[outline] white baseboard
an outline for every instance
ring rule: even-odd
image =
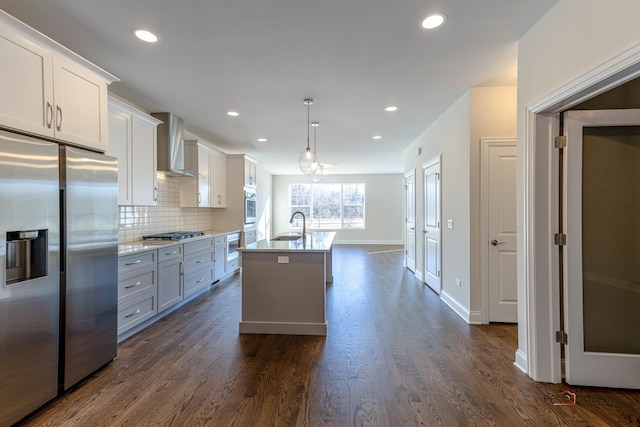
[[[334,240],[334,245],[404,245],[402,240],[345,240]]]
[[[239,334],[274,334],[297,335],[312,335],[327,336],[327,323],[294,323],[272,322],[241,321],[239,325]]]
[[[445,290],[442,290],[440,294],[441,300],[447,305],[464,320],[468,323],[470,323],[470,314],[469,310],[462,305],[448,294]]]
[[[482,320],[482,313],[479,311],[470,311],[469,314],[469,324],[471,324],[478,325],[483,323]]]
[[[527,354],[523,353],[519,348],[515,353],[515,358],[514,365],[523,372],[523,373],[528,374]]]
[[[421,282],[423,282],[423,275],[421,271],[417,270],[416,269],[415,274],[414,272],[416,278]]]

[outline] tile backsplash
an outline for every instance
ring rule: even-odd
[[[159,173],[158,178],[158,206],[119,206],[119,243],[128,243],[134,241],[141,240],[143,235],[153,234],[176,231],[198,231],[211,230],[213,226],[213,220],[212,209],[202,208],[180,208],[180,178],[166,176]]]

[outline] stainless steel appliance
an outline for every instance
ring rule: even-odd
[[[157,128],[157,170],[170,175],[195,177],[196,173],[190,170],[185,169],[184,158],[184,153],[183,120],[174,114],[165,112],[163,113],[152,113],[153,116],[162,121]]]
[[[245,189],[244,194],[244,224],[255,224],[256,219],[257,205],[256,207],[257,200],[256,193],[254,189]]]
[[[0,130],[0,425],[8,425],[19,420],[55,396],[60,388],[67,388],[111,360],[116,355],[117,337],[117,164],[115,159],[68,147],[61,148],[56,144]]]
[[[240,243],[240,233],[231,233],[226,236],[226,260],[231,261],[239,257],[240,255],[239,251],[238,251]]]
[[[64,329],[61,334],[61,372],[60,385],[66,390],[99,368],[111,361],[117,354],[117,265],[118,250],[117,159],[70,147],[60,147],[60,176],[62,207],[62,243],[61,283],[62,295],[61,314]]]

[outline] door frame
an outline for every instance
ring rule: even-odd
[[[521,237],[518,244],[518,338],[523,343],[516,352],[514,364],[536,381],[556,383],[562,382],[562,366],[560,345],[555,342],[555,331],[560,330],[559,250],[553,241],[553,233],[558,232],[559,220],[559,201],[558,150],[553,148],[554,137],[559,135],[560,112],[640,76],[640,44],[637,44],[548,94],[525,106],[523,135],[524,139],[518,146],[518,184],[522,194],[518,196],[519,210],[519,230]]]
[[[438,214],[440,219],[440,223],[438,239],[438,252],[439,268],[440,274],[438,278],[438,290],[432,289],[439,295],[441,295],[442,289],[442,215],[442,164],[441,162],[442,156],[441,154],[425,162],[421,165],[422,169],[422,174],[421,178],[423,190],[422,199],[422,212],[423,216],[422,229],[422,262],[424,273],[421,281],[426,285],[424,278],[426,275],[426,235],[425,231],[426,213],[426,201],[425,170],[433,166],[439,165],[438,194]]]
[[[481,324],[488,324],[490,319],[489,312],[489,269],[488,265],[489,261],[489,247],[487,243],[489,240],[489,187],[488,183],[489,177],[489,160],[488,155],[490,147],[509,146],[517,147],[517,142],[516,138],[480,138],[480,175],[480,261],[480,281],[481,303]]]

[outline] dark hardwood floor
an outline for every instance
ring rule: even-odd
[[[554,425],[617,426],[640,426],[640,392],[535,383],[512,364],[517,346],[517,326],[504,324],[469,326],[439,300],[438,296],[402,268],[402,253],[397,246],[337,246],[334,250],[334,283],[327,289],[328,337],[239,335],[241,276],[234,277],[120,345],[117,359],[76,388],[52,401],[23,424],[29,426],[439,426],[550,426]],[[553,406],[559,393],[567,388],[577,394],[577,406]]]

